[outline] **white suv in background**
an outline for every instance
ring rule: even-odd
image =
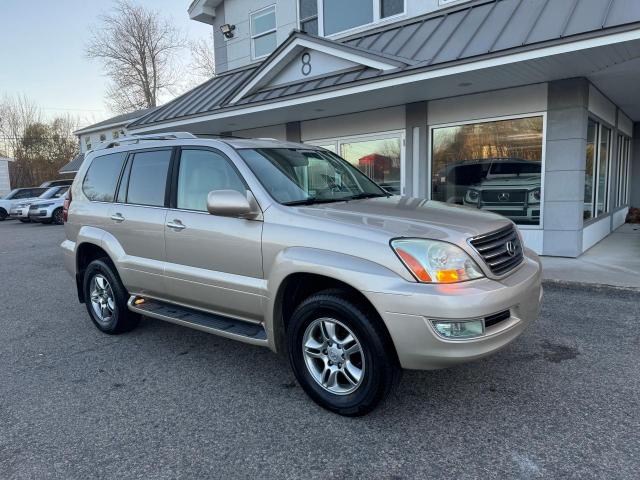
[[[32,222],[51,223],[58,225],[63,225],[63,207],[66,194],[69,188],[67,185],[63,187],[56,187],[58,190],[53,197],[47,200],[38,200],[30,205],[28,209],[28,217]]]
[[[10,211],[10,217],[18,219],[22,222],[27,223],[31,220],[29,213],[30,207],[33,203],[38,202],[40,206],[46,203],[48,206],[53,205],[52,201],[62,198],[70,186],[55,186],[47,189],[38,197],[24,199],[23,201],[15,202]]]
[[[28,200],[35,198],[43,193],[48,189],[41,187],[31,187],[29,188],[18,188],[13,190],[3,198],[0,198],[0,221],[2,221],[9,217],[10,212],[13,207]]]

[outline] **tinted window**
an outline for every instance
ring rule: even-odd
[[[182,150],[178,180],[177,201],[177,208],[202,211],[208,211],[206,206],[208,193],[215,190],[235,190],[245,194],[246,188],[236,171],[225,157],[214,152],[202,150]]]
[[[12,198],[15,199],[23,199],[28,198],[37,197],[43,193],[48,189],[44,188],[28,188],[30,189],[26,189],[18,191]]]
[[[168,171],[171,157],[171,150],[159,150],[136,153],[134,157],[128,183],[127,203],[151,206],[164,206],[165,202],[165,195]]]
[[[85,194],[90,200],[94,201],[113,202],[116,186],[121,169],[126,157],[126,153],[115,153],[94,158],[88,170],[83,182],[83,190]]]

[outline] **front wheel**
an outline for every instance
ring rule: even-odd
[[[7,217],[8,216],[7,212],[4,208],[0,208],[0,221],[4,221]]]
[[[347,416],[360,416],[368,413],[387,397],[399,380],[401,371],[395,351],[382,322],[375,312],[362,303],[336,291],[328,291],[314,295],[303,302],[295,311],[290,320],[288,331],[289,358],[295,376],[306,393],[319,405],[336,413]]]
[[[64,221],[63,216],[63,210],[62,208],[58,208],[53,212],[52,217],[52,222],[56,225],[63,225]]]

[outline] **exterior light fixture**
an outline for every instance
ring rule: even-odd
[[[236,27],[235,25],[228,24],[224,24],[220,26],[220,29],[225,38],[229,39],[234,37],[234,35],[233,31],[234,31]]]

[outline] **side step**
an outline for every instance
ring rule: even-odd
[[[204,312],[190,308],[136,296],[131,296],[127,304],[131,311],[150,317],[217,335],[257,345],[268,345],[266,330],[259,324],[255,324],[220,315]]]

